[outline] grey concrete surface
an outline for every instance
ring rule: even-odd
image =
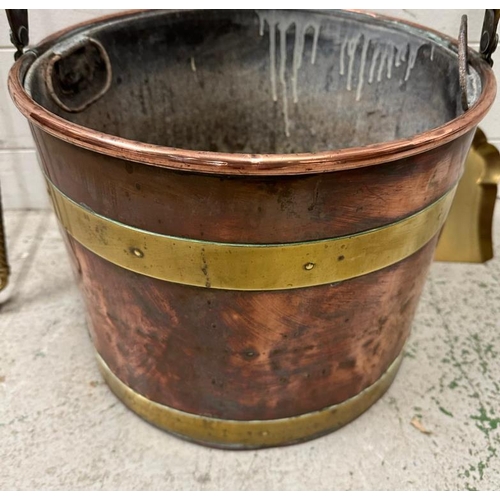
[[[101,381],[85,326],[85,314],[54,219],[50,212],[12,212],[6,215],[9,250],[13,271],[12,284],[0,296],[0,489],[208,489],[213,490],[340,489],[499,489],[500,481],[500,215],[495,216],[498,258],[483,265],[434,263],[418,311],[402,368],[388,393],[365,414],[336,433],[304,444],[260,451],[234,452],[209,449],[179,440],[145,423],[122,405]],[[415,417],[430,434],[424,434],[410,423]]]

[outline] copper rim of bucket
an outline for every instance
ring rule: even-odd
[[[23,81],[27,71],[37,57],[36,53],[29,51],[14,64],[9,73],[8,86],[13,100],[22,113],[35,125],[51,135],[78,146],[110,156],[169,169],[217,174],[250,175],[294,175],[338,171],[371,166],[392,161],[424,152],[444,144],[468,132],[482,120],[493,103],[496,95],[496,83],[492,69],[475,51],[469,49],[469,63],[480,75],[483,89],[476,103],[460,116],[434,129],[406,138],[358,147],[312,153],[286,154],[261,154],[223,153],[189,150],[151,144],[122,138],[72,123],[52,113],[34,101],[24,89]],[[97,23],[117,21],[146,11],[128,11],[105,16],[71,26],[44,39],[38,46],[56,43],[59,37],[69,34],[72,30],[85,28]],[[436,36],[459,51],[457,40],[421,25],[382,15],[356,10],[350,11],[363,14],[379,20],[408,26]]]

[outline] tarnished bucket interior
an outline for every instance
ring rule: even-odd
[[[375,15],[336,11],[154,11],[124,14],[83,24],[55,35],[22,56],[10,71],[9,86],[14,101],[30,122],[50,194],[87,307],[90,331],[101,371],[113,391],[140,416],[167,431],[202,444],[227,448],[256,448],[296,443],[331,432],[359,416],[383,394],[396,375],[441,228],[451,204],[476,127],[493,102],[496,86],[491,68],[477,53],[460,51],[454,41],[424,28]]]
[[[334,150],[407,138],[440,126],[461,114],[459,76],[457,50],[447,41],[410,25],[353,12],[197,11],[174,14],[151,12],[83,28],[64,36],[31,66],[25,88],[40,105],[65,119],[92,129],[136,141],[185,149],[237,153],[292,153]],[[481,90],[481,81],[472,66],[469,80],[476,93],[470,96],[471,105]]]

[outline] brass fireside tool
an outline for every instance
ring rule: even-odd
[[[493,216],[497,192],[497,185],[500,180],[500,153],[494,146],[488,143],[485,135],[482,130],[478,128],[466,161],[464,173],[458,186],[455,198],[440,237],[435,256],[436,261],[481,263],[493,259],[492,228]]]

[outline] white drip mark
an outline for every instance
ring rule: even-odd
[[[404,59],[403,58],[403,53],[407,46],[405,44],[404,48],[401,46],[396,46],[396,52],[395,63],[395,67],[399,67]]]
[[[380,46],[381,45],[377,44],[374,49],[374,51],[372,55],[371,63],[369,73],[368,83],[371,84],[373,81],[375,69],[377,62],[378,59],[380,55]]]
[[[191,57],[190,59],[190,63],[192,71],[195,72],[196,72],[196,66],[194,57]]]
[[[380,58],[380,62],[377,74],[377,82],[381,82],[382,78],[382,73],[388,57],[388,46],[386,46],[385,49]]]
[[[355,22],[347,22],[336,33],[327,28],[324,36],[332,40],[335,54],[340,45],[339,70],[340,77],[346,75],[346,87],[349,92],[356,85],[356,102],[361,99],[366,80],[371,85],[374,81],[381,82],[383,78],[391,79],[394,67],[399,68],[405,61],[404,80],[408,81],[415,66],[420,45],[403,33],[391,33],[390,38],[384,29],[374,26],[361,25]],[[286,137],[290,137],[290,124],[288,96],[290,85],[293,102],[298,104],[299,96],[299,77],[303,64],[307,35],[312,37],[311,58],[311,65],[316,64],[321,25],[314,16],[298,16],[291,12],[257,11],[259,18],[259,35],[264,36],[266,22],[269,29],[269,54],[271,91],[273,101],[278,101],[278,78],[282,96],[283,115]],[[290,48],[292,53],[291,70],[287,73],[287,30],[293,26],[295,27],[294,38]],[[431,45],[430,60],[434,59],[434,45]],[[191,68],[196,71],[194,59],[192,57]],[[277,55],[277,43],[281,44]],[[370,56],[370,44],[373,50]],[[280,58],[279,65],[276,57]]]
[[[409,45],[410,44],[407,44],[403,46],[401,50],[402,50],[401,55],[401,60],[402,62],[406,62],[406,56]]]
[[[365,35],[364,36],[363,46],[362,49],[360,67],[359,73],[357,90],[356,95],[356,101],[360,101],[364,80],[364,74],[366,62],[366,58],[368,49],[370,43],[370,39]]]
[[[409,49],[409,54],[406,72],[405,75],[405,81],[407,81],[414,66],[416,61],[417,55],[419,48],[414,45],[410,44]]]
[[[313,38],[313,43],[311,57],[311,63],[315,65],[317,51],[317,47],[319,35],[320,27],[318,26],[312,25],[314,31]]]
[[[391,79],[392,75],[392,71],[394,64],[395,52],[395,48],[393,45],[389,44],[387,49],[388,53],[387,60],[387,79]]]
[[[292,89],[293,99],[294,103],[298,103],[298,76],[299,70],[302,64],[303,54],[305,42],[305,30],[299,23],[295,23],[295,39],[293,51],[292,81]]]
[[[285,127],[285,133],[288,138],[291,135],[289,130],[290,126],[288,112],[288,98],[286,78],[286,52],[287,54],[286,45],[286,32],[289,25],[282,25],[281,22],[278,26],[280,37],[280,68],[279,72],[280,80],[282,86],[283,96],[283,111]]]
[[[351,91],[352,87],[352,75],[355,57],[357,48],[361,34],[359,34],[348,41],[347,48],[347,53],[349,57],[348,71],[347,78],[347,90]]]
[[[345,53],[347,45],[348,40],[347,37],[343,40],[341,47],[340,54],[340,75],[344,75],[345,71],[344,65],[345,57]]]
[[[259,32],[262,37],[266,22],[269,28],[269,50],[271,87],[273,102],[278,100],[277,78],[279,78],[282,95],[283,114],[285,125],[285,135],[290,136],[290,127],[288,97],[288,89],[291,82],[293,103],[298,103],[298,84],[299,74],[304,55],[306,32],[308,28],[312,28],[313,42],[311,54],[311,62],[315,64],[320,31],[320,24],[312,20],[301,17],[296,17],[291,13],[279,13],[272,11],[257,11],[259,18]],[[292,46],[293,53],[291,81],[287,83],[287,58],[286,33],[291,26],[295,26],[295,37]],[[277,54],[276,37],[279,37],[279,67],[277,67]]]
[[[274,22],[270,23],[270,25],[268,20],[269,27],[270,45],[270,78],[271,82],[272,94],[273,101],[277,101],[276,75],[276,26]]]

